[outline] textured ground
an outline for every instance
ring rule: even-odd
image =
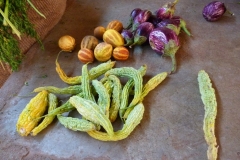
[[[67,130],[55,120],[49,127],[36,137],[20,137],[15,130],[15,126],[18,116],[31,98],[30,93],[37,87],[51,85],[58,87],[68,86],[60,80],[55,70],[55,59],[59,51],[57,44],[58,39],[63,35],[68,34],[76,38],[77,45],[75,52],[61,54],[59,61],[65,72],[70,76],[80,75],[82,65],[77,58],[77,54],[81,40],[86,35],[92,35],[95,27],[100,25],[105,26],[112,20],[117,19],[126,24],[131,10],[138,7],[154,11],[167,1],[146,0],[130,1],[125,0],[120,2],[107,0],[101,1],[85,1],[69,0],[66,11],[60,22],[55,26],[44,40],[45,50],[41,50],[38,44],[33,45],[28,52],[19,72],[14,72],[0,90],[0,159],[8,160],[23,159],[35,159],[39,160],[46,159],[80,159],[89,160],[93,159],[142,160],[200,160],[207,159],[206,153],[207,147],[202,130],[204,113],[204,109],[199,92],[197,78],[198,71],[202,69],[209,73],[216,91],[218,110],[216,126],[216,134],[219,146],[219,159],[226,160],[235,160],[240,159],[240,147],[239,143],[240,135],[240,100],[239,96],[240,86],[240,71],[239,64],[240,60],[239,33],[240,19],[240,6],[236,0],[223,1],[230,10],[236,14],[233,18],[227,15],[217,22],[211,23],[204,20],[201,13],[203,8],[209,1],[205,0],[201,1],[180,0],[176,7],[176,15],[180,15],[187,23],[188,27],[194,37],[188,37],[185,33],[180,34],[181,47],[176,56],[178,64],[178,69],[176,73],[168,77],[164,82],[148,95],[144,101],[146,109],[142,122],[127,139],[116,142],[103,142],[93,139],[84,133]],[[151,50],[149,46],[132,48],[129,60],[124,62],[117,62],[116,67],[127,66],[138,68],[143,64],[147,64],[148,68],[147,73],[148,78],[160,72],[167,71],[171,68],[170,58],[161,58]],[[89,67],[96,66],[98,62],[89,65]]]

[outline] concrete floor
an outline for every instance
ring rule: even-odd
[[[207,159],[206,153],[207,147],[202,130],[204,113],[204,107],[200,97],[197,79],[198,71],[202,69],[209,73],[216,91],[218,110],[216,125],[216,134],[219,146],[219,160],[240,160],[240,100],[239,96],[240,86],[240,70],[239,66],[240,60],[240,5],[234,0],[223,1],[230,10],[235,13],[234,17],[225,14],[220,21],[211,23],[204,20],[201,13],[204,6],[210,1],[206,0],[200,1],[180,0],[176,7],[175,15],[181,16],[187,23],[188,27],[194,37],[188,37],[185,33],[180,34],[181,47],[177,54],[178,69],[176,73],[170,76],[159,86],[148,95],[144,101],[146,109],[144,116],[141,122],[128,138],[117,142],[101,142],[90,137],[85,133],[71,131],[65,128],[56,120],[46,129],[35,137],[20,137],[16,131],[15,125],[20,113],[32,97],[31,93],[35,87],[49,86],[63,87],[67,86],[58,76],[55,70],[55,58],[60,50],[57,44],[58,39],[63,35],[68,34],[76,38],[76,49],[71,53],[62,53],[58,61],[68,76],[81,75],[81,64],[77,58],[77,54],[81,40],[86,35],[92,35],[95,27],[100,25],[105,26],[112,20],[117,19],[127,24],[131,10],[138,7],[154,11],[163,5],[166,1],[147,0],[129,1],[124,0],[120,2],[107,0],[101,1],[85,1],[69,0],[66,11],[61,20],[44,39],[45,50],[41,50],[38,44],[34,44],[28,52],[19,72],[14,72],[0,90],[0,160],[14,160],[21,159],[28,160],[73,159],[124,160],[202,160]],[[116,67],[127,66],[138,68],[143,64],[148,64],[146,79],[160,72],[167,71],[171,68],[170,57],[162,58],[153,52],[149,46],[132,48],[129,60],[124,62],[117,62]],[[88,67],[96,66],[99,62],[95,62]],[[59,99],[64,99],[64,96],[59,96]]]

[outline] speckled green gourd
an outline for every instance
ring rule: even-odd
[[[110,70],[105,73],[106,76],[113,75],[127,77],[132,78],[134,81],[134,94],[135,92],[133,99],[130,104],[129,107],[135,106],[139,101],[141,96],[143,84],[143,79],[140,72],[132,67],[123,67],[121,68],[115,68]]]
[[[80,85],[73,85],[75,86],[70,86],[62,88],[60,88],[52,86],[47,86],[35,88],[33,92],[39,92],[43,90],[46,90],[51,93],[58,94],[72,94],[74,95],[79,93],[82,92],[82,86]]]
[[[55,117],[55,115],[51,115],[53,116],[48,116],[44,117],[43,121],[36,127],[32,130],[30,134],[33,136],[35,136],[43,130],[50,124],[51,124]],[[48,95],[48,113],[49,113],[56,108],[58,104],[58,100],[56,96],[54,94],[50,93]]]
[[[206,141],[208,145],[207,155],[209,160],[215,160],[217,159],[218,147],[216,138],[215,133],[215,122],[217,114],[217,102],[214,88],[212,86],[211,80],[208,74],[203,70],[200,70],[198,74],[198,78],[199,88],[201,96],[202,101],[204,105],[205,112],[204,116],[203,125],[204,136]]]
[[[70,102],[84,118],[96,124],[100,124],[106,131],[109,135],[113,135],[113,127],[110,121],[107,116],[100,112],[100,107],[94,102],[90,100],[85,99],[77,96],[72,96],[69,100]]]
[[[59,114],[58,116],[57,114],[57,117],[60,123],[66,127],[64,128],[72,129],[70,130],[77,131],[81,131],[86,132],[94,130],[96,130],[96,129],[95,125],[91,122],[87,120],[83,119],[76,118],[70,117],[65,117]]]
[[[99,131],[95,131],[95,130],[87,132],[90,136],[96,139],[103,141],[118,141],[127,138],[132,132],[140,122],[142,120],[144,112],[144,107],[142,103],[138,103],[131,112],[126,120],[125,124],[124,124],[122,129],[118,131],[114,132],[113,136],[106,133]]]
[[[93,85],[95,89],[98,94],[98,104],[100,108],[101,113],[105,114],[108,118],[109,116],[110,100],[110,94],[109,96],[108,91],[100,81],[96,80],[92,80],[92,85]]]
[[[109,77],[108,75],[109,81],[110,79],[113,85],[112,97],[111,106],[109,112],[109,118],[111,122],[114,122],[116,120],[120,106],[121,100],[122,86],[119,78],[114,75],[110,75]]]

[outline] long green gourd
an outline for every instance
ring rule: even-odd
[[[57,117],[60,123],[66,127],[64,128],[72,129],[70,130],[77,131],[81,131],[85,132],[93,130],[96,130],[96,125],[91,122],[87,120],[83,119],[76,118],[70,117],[65,117],[59,114],[58,116],[57,114]]]
[[[204,105],[205,113],[203,122],[203,126],[204,136],[206,141],[208,145],[207,156],[209,160],[215,160],[217,159],[218,147],[215,134],[215,121],[217,114],[217,104],[215,92],[214,87],[213,89],[212,84],[208,74],[203,70],[200,70],[198,74],[198,78],[199,88],[201,96],[202,101]]]
[[[69,101],[77,110],[84,118],[96,124],[100,124],[106,131],[109,135],[113,135],[113,127],[110,121],[107,116],[100,112],[100,107],[94,102],[90,100],[85,99],[77,96],[72,96],[69,100]]]
[[[121,98],[121,102],[119,111],[119,115],[122,121],[124,121],[123,118],[123,116],[128,106],[129,96],[130,92],[134,85],[134,81],[131,77],[131,80],[130,78],[124,86],[122,90]],[[147,70],[147,66],[145,65],[144,65],[140,67],[138,71],[140,72],[142,76],[144,76]]]
[[[109,96],[108,91],[100,81],[96,80],[92,80],[92,85],[93,85],[95,89],[98,94],[98,104],[100,108],[100,111],[108,117],[109,117],[110,100],[110,94]]]
[[[168,73],[167,72],[164,72],[160,73],[151,78],[143,87],[143,89],[140,100],[138,101],[142,102],[144,98],[149,92],[155,88],[167,77]],[[123,120],[126,119],[133,108],[131,107],[129,107],[124,114],[124,116],[122,118]]]
[[[92,131],[87,132],[90,136],[96,139],[103,141],[118,141],[127,138],[141,121],[143,117],[144,111],[144,106],[142,103],[138,103],[131,112],[126,120],[125,124],[124,124],[122,129],[118,131],[114,132],[114,134],[113,135],[109,135],[108,133],[103,132],[94,130]]]
[[[109,77],[108,75],[109,81],[110,79],[113,85],[112,97],[111,106],[109,112],[109,118],[111,122],[114,122],[116,120],[120,106],[121,98],[122,86],[120,80],[117,76],[113,75],[110,75]]]
[[[44,117],[43,121],[34,128],[30,133],[32,136],[35,136],[43,130],[49,125],[51,124],[55,117],[55,115],[50,115],[52,116],[48,116]],[[58,104],[58,100],[56,96],[57,95],[55,95],[51,93],[49,93],[48,96],[48,113],[49,113],[56,108]]]
[[[121,68],[115,68],[110,70],[105,73],[106,76],[113,75],[124,77],[128,77],[133,79],[134,81],[134,95],[133,99],[129,105],[129,107],[135,106],[139,101],[141,97],[142,90],[143,84],[143,79],[141,73],[137,70],[132,67],[123,67]]]

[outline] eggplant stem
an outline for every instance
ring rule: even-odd
[[[135,42],[130,45],[129,44],[129,48],[131,48],[137,44],[137,41]]]
[[[178,0],[175,0],[173,3],[173,5],[176,5],[178,2]]]
[[[123,28],[127,30],[128,30],[132,27],[133,21],[134,20],[130,19],[127,27]]]
[[[232,16],[234,16],[234,13],[228,10],[225,11]]]
[[[185,33],[189,36],[191,36],[191,34],[188,30],[186,26],[186,22],[182,19],[180,21],[180,25],[181,29],[183,29]]]
[[[184,32],[189,36],[193,36],[192,35],[185,26],[181,28],[185,31]]]
[[[172,54],[171,56],[172,64],[172,68],[170,74],[175,73],[176,72],[177,64],[175,54]]]

